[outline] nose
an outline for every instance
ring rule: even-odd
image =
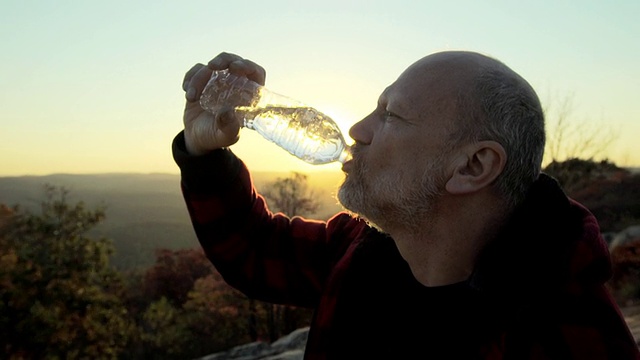
[[[349,130],[349,135],[355,142],[367,145],[371,143],[373,136],[372,129],[370,125],[370,121],[373,114],[372,113],[358,122],[353,125]]]

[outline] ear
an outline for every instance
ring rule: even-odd
[[[498,143],[494,141],[482,141],[468,145],[454,163],[454,168],[450,178],[446,184],[446,190],[452,194],[464,194],[478,191],[490,185],[502,172],[506,162],[507,157],[504,148]]]

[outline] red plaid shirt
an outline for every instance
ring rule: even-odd
[[[304,359],[369,358],[449,358],[451,354],[480,359],[640,359],[638,348],[617,307],[604,286],[610,275],[609,255],[595,219],[585,208],[566,197],[552,179],[543,175],[533,188],[532,194],[495,241],[483,253],[469,282],[448,289],[432,290],[418,286],[389,238],[367,226],[364,222],[341,212],[326,222],[270,213],[265,201],[254,189],[250,175],[243,163],[228,150],[219,150],[203,156],[191,157],[184,150],[184,137],[180,133],[173,142],[174,158],[181,169],[183,194],[198,238],[207,255],[228,283],[253,298],[276,303],[315,308]]]

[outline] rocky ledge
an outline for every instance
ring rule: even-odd
[[[255,342],[243,345],[237,346],[226,351],[213,354],[197,359],[198,360],[302,360],[306,343],[309,327],[298,329],[270,344],[265,342]]]
[[[223,352],[212,354],[196,360],[302,360],[308,333],[308,326],[294,331],[271,344],[264,342],[255,342],[235,347]],[[638,345],[640,346],[640,305],[623,308],[622,311],[625,319]]]

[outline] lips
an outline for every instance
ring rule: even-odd
[[[342,164],[342,171],[348,174],[353,166],[353,160],[351,159]]]
[[[348,173],[352,171],[354,165],[354,161],[356,157],[358,157],[361,150],[361,148],[358,144],[354,144],[350,149],[351,155],[342,165],[342,171],[346,173]]]

